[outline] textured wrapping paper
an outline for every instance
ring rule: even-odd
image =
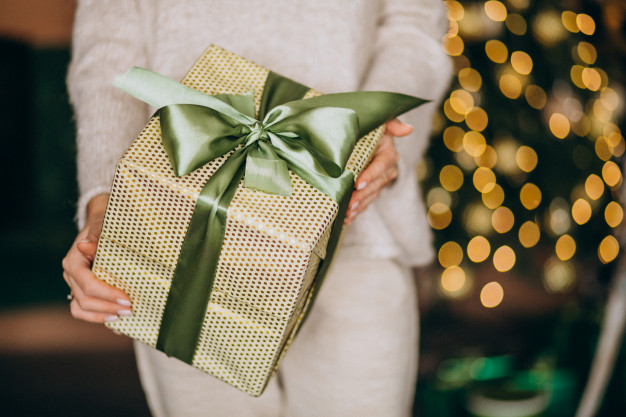
[[[287,197],[252,190],[239,185],[227,211],[225,233],[213,284],[191,365],[255,396],[260,395],[292,340],[307,310],[320,261],[325,259],[330,230],[339,204],[290,171],[292,194]],[[129,294],[133,307],[133,315],[106,325],[150,346],[156,347],[163,314],[181,249],[200,192],[207,181],[232,153],[224,155],[181,177],[175,175],[162,143],[159,116],[154,116],[118,163],[93,269],[97,277]],[[207,94],[244,94],[253,92],[257,112],[269,70],[217,47],[210,46],[184,77],[182,84]],[[384,132],[378,128],[359,140],[353,150],[346,167],[356,178],[369,160]],[[318,92],[309,89],[304,98],[318,96]]]

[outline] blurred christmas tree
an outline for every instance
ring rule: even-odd
[[[477,291],[472,288],[477,271],[491,270],[497,276],[514,275],[534,281],[549,293],[567,293],[576,288],[582,277],[609,270],[619,251],[619,245],[612,233],[623,221],[623,208],[615,201],[623,179],[617,161],[626,148],[619,121],[624,112],[624,88],[607,68],[620,65],[619,58],[596,48],[612,38],[613,52],[623,46],[621,32],[626,11],[622,1],[605,2],[601,5],[563,0],[537,1],[525,0],[448,1],[451,28],[444,46],[455,62],[455,75],[449,95],[445,100],[439,127],[420,172],[442,273],[438,285],[441,297],[456,300]],[[507,295],[497,280],[481,284],[480,299],[483,307],[496,307]]]

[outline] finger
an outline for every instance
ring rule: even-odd
[[[412,126],[401,122],[399,119],[394,119],[386,123],[386,133],[396,137],[400,137],[409,135],[414,129]]]
[[[81,309],[87,311],[121,315],[124,316],[132,314],[130,307],[121,305],[117,302],[110,302],[110,301],[86,295],[78,285],[72,285],[76,283],[70,278],[73,297],[73,300],[77,301]]]
[[[97,323],[113,322],[119,320],[119,316],[115,315],[105,314],[107,313],[94,312],[82,310],[76,300],[73,300],[70,304],[70,312],[74,318],[90,322]]]
[[[103,281],[97,278],[89,268],[80,268],[70,273],[71,282],[75,285],[71,285],[73,290],[74,289],[78,288],[82,294],[84,294],[89,297],[101,299],[124,306],[130,306],[130,301],[128,297],[125,293],[118,289],[109,285]]]
[[[97,249],[97,245],[98,245],[97,241],[93,241],[88,239],[85,239],[77,242],[77,248],[91,263],[95,257]]]

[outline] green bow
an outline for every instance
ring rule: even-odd
[[[330,261],[343,219],[354,183],[353,174],[344,168],[357,140],[383,123],[425,102],[421,99],[401,94],[382,92],[363,92],[330,94],[298,101],[309,89],[272,72],[267,78],[258,121],[256,117],[252,94],[210,96],[145,69],[135,67],[115,80],[115,86],[159,109],[163,144],[176,175],[182,176],[229,152],[233,152],[204,186],[197,201],[176,268],[161,324],[157,348],[186,362],[191,363],[208,303],[224,235],[228,207],[242,178],[245,187],[268,193],[289,196],[291,192],[290,170],[338,203],[340,207],[326,261]]]

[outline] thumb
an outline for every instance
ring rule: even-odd
[[[89,259],[93,260],[95,256],[97,248],[101,230],[102,229],[98,227],[94,228],[92,226],[89,230],[85,238],[77,242],[77,249],[85,256]]]
[[[386,123],[386,133],[396,137],[400,137],[408,135],[413,131],[413,127],[410,125],[402,123],[399,119],[396,118]]]

